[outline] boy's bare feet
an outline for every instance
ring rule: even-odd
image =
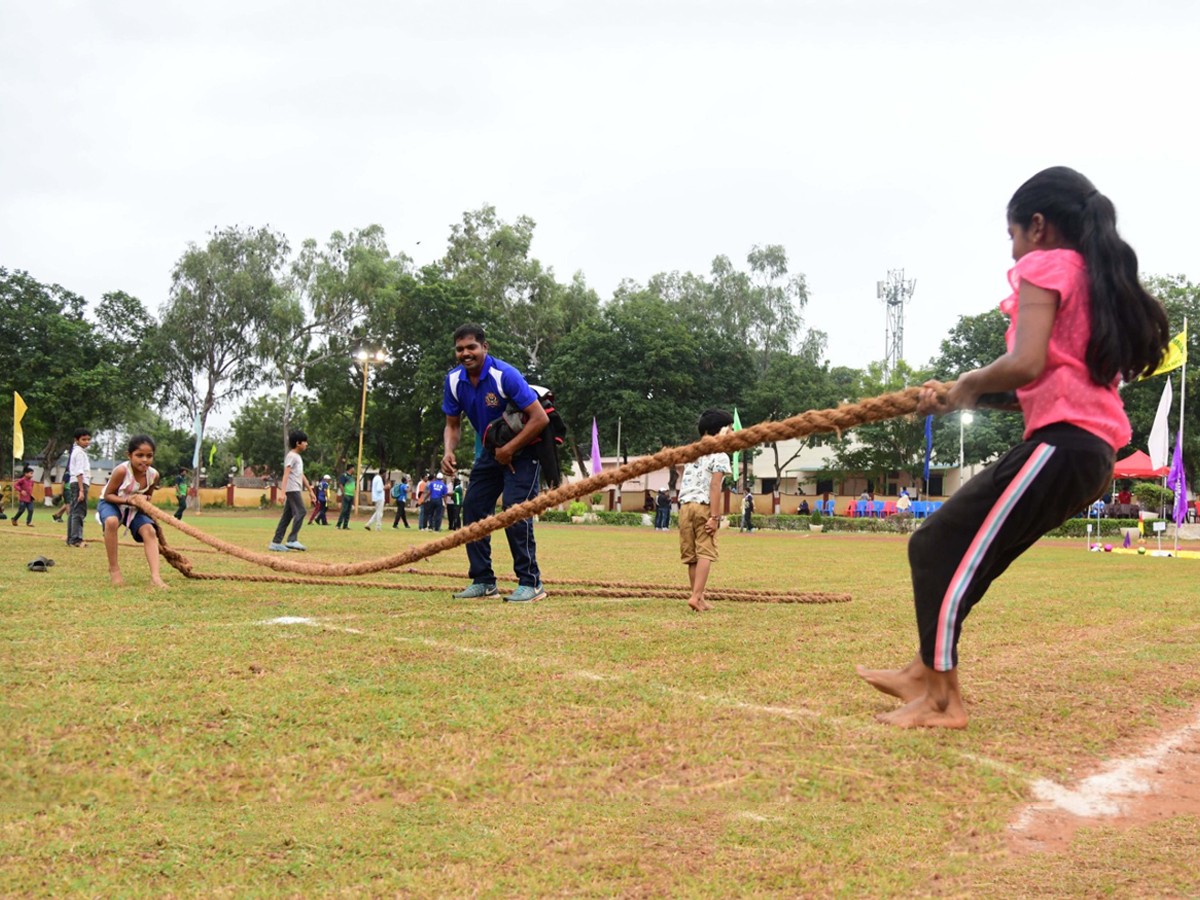
[[[883,693],[908,702],[924,695],[926,690],[923,676],[912,671],[910,666],[900,669],[869,669],[861,665],[856,665],[856,673],[873,687]]]
[[[925,727],[936,727],[961,729],[967,726],[967,716],[960,698],[955,691],[950,697],[944,708],[928,694],[923,694],[896,710],[877,715],[876,719],[880,722],[902,728]]]
[[[704,600],[702,596],[700,598],[694,595],[688,601],[689,605],[693,610],[698,612],[707,611],[712,609],[711,605]]]
[[[118,571],[110,571],[110,582],[113,586],[120,587],[125,585],[122,574]]]

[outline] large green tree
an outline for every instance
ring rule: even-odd
[[[578,272],[567,285],[559,284],[552,271],[530,254],[536,222],[524,215],[512,224],[500,219],[493,205],[464,213],[460,223],[453,225],[446,253],[440,264],[445,274],[479,302],[480,307],[488,312],[490,335],[510,348],[506,360],[535,378],[539,378],[558,343],[578,325],[593,316],[600,303],[596,295]]]
[[[190,418],[199,415],[202,429],[213,409],[261,385],[261,334],[272,320],[284,291],[283,283],[289,247],[285,236],[269,229],[228,227],[214,232],[203,247],[191,243],[174,267],[169,299],[162,309],[159,352],[164,362],[163,403],[185,411]]]
[[[72,441],[75,427],[85,426],[95,431],[120,427],[132,410],[138,410],[154,395],[159,379],[159,367],[148,345],[154,342],[155,325],[138,300],[120,291],[104,294],[89,319],[83,298],[58,285],[44,285],[25,272],[0,268],[0,341],[11,364],[0,367],[0,391],[7,400],[0,405],[3,434],[12,436],[12,393],[19,392],[28,407],[22,422],[26,456],[55,460]]]
[[[808,297],[805,275],[790,272],[786,249],[780,245],[756,246],[747,254],[747,269],[738,269],[726,255],[714,257],[708,278],[691,273],[659,273],[649,280],[646,290],[664,299],[687,308],[697,317],[722,324],[731,336],[753,355],[759,372],[765,371],[775,353],[797,351],[797,341],[802,339],[803,313]],[[643,290],[627,280],[618,288],[616,299]]]
[[[741,418],[744,426],[767,420],[782,420],[808,410],[829,408],[841,402],[838,387],[833,380],[828,362],[824,360],[825,335],[818,331],[808,331],[805,342],[797,353],[777,351],[771,355],[766,368],[753,382],[746,392]],[[773,441],[762,449],[770,459],[777,479],[781,479],[788,465],[799,455],[804,445],[800,444],[790,456],[783,456],[779,443]],[[815,436],[810,440],[823,444],[825,437]]]
[[[941,343],[939,354],[932,362],[932,377],[942,381],[952,381],[965,372],[987,365],[1006,352],[1005,335],[1009,320],[997,308],[975,316],[961,316]],[[1020,412],[982,408],[971,412],[971,425],[961,428],[964,463],[971,464],[991,460],[1021,441],[1024,427]],[[934,452],[938,460],[957,462],[960,448],[960,424],[963,420],[962,413],[956,412],[935,418],[933,425]]]
[[[279,445],[279,433],[285,417],[285,403],[281,394],[264,394],[248,399],[231,421],[232,437],[231,441],[233,454],[241,457],[245,465],[264,472],[281,473],[283,455]],[[291,408],[292,427],[307,430],[305,402],[301,397]],[[305,459],[306,469],[314,468],[313,463],[320,458],[322,445],[310,441],[310,450]]]
[[[323,249],[313,239],[305,240],[283,283],[284,289],[273,296],[270,312],[259,331],[259,356],[274,372],[282,391],[281,440],[286,451],[288,431],[292,428],[293,394],[309,369],[346,353],[346,342],[370,315],[375,302],[392,287],[407,260],[390,258],[383,229],[376,224],[347,235],[335,231]]]
[[[742,395],[755,378],[752,360],[744,347],[715,322],[698,320],[685,314],[684,308],[647,291],[624,296],[605,306],[598,317],[580,326],[572,335],[569,352],[559,352],[549,367],[548,375],[574,446],[590,446],[591,418],[597,419],[602,449],[607,453],[616,449],[617,420],[621,420],[621,454],[642,454],[698,439],[694,424],[705,407],[732,408],[742,402]]]
[[[916,480],[922,473],[925,449],[924,418],[914,415],[896,417],[879,423],[859,426],[835,443],[834,464],[830,472],[843,475],[862,473],[882,487],[891,472],[907,472]],[[912,369],[905,361],[901,361],[887,372],[880,361],[871,363],[860,378],[856,396],[861,398],[874,397],[925,381],[929,373]]]

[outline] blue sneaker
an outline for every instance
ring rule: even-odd
[[[286,549],[296,551],[306,551],[307,547],[297,540],[290,541],[285,544]]]
[[[547,595],[541,585],[535,586],[522,585],[510,594],[504,597],[504,602],[533,602],[545,599]]]
[[[281,543],[273,542],[268,545],[268,551],[281,552],[287,552],[287,546]]]
[[[452,595],[456,599],[471,599],[494,596],[498,595],[498,587],[493,583],[473,583],[465,589]]]

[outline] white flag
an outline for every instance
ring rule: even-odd
[[[1171,380],[1168,376],[1160,401],[1154,422],[1150,432],[1148,450],[1153,468],[1158,469],[1168,464],[1170,456],[1170,434],[1168,424],[1168,417],[1173,401]]]

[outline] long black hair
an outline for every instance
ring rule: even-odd
[[[1045,169],[1028,180],[1015,192],[1008,206],[1008,222],[1027,229],[1038,212],[1058,230],[1065,244],[1079,252],[1085,261],[1091,292],[1091,334],[1085,357],[1089,372],[1095,383],[1108,386],[1119,374],[1127,383],[1159,366],[1170,337],[1168,320],[1161,303],[1146,291],[1139,281],[1136,252],[1117,233],[1115,206],[1086,177],[1071,168],[1061,166]]]

